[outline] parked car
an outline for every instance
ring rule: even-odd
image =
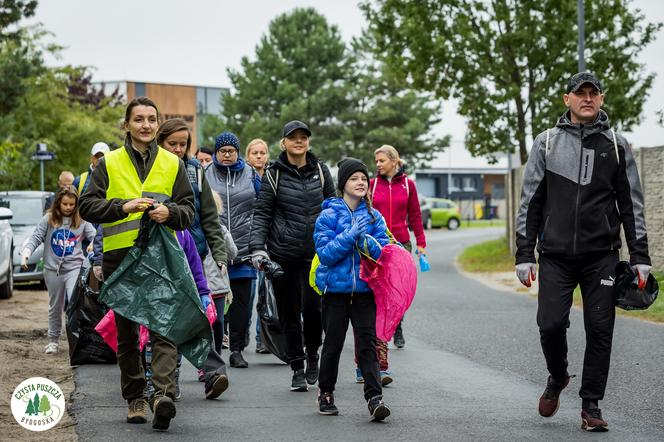
[[[429,209],[429,214],[425,220],[423,212],[423,222],[427,228],[434,227],[446,227],[450,230],[456,230],[460,225],[460,210],[457,204],[452,200],[441,198],[425,198],[425,199]]]
[[[13,218],[10,222],[13,231],[14,239],[13,266],[13,274],[14,282],[43,282],[43,243],[34,251],[29,260],[27,269],[21,268],[21,254],[25,243],[30,237],[45,212],[45,206],[48,200],[52,200],[53,192],[29,191],[2,191],[0,195],[0,205],[8,206],[13,213]]]
[[[420,208],[423,227],[426,231],[432,228],[431,213],[431,207],[426,197],[420,195],[419,198]]]
[[[0,299],[7,299],[11,297],[13,292],[13,275],[12,268],[13,234],[10,222],[13,215],[11,210],[5,207],[0,206]]]

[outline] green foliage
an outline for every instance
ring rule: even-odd
[[[488,241],[473,245],[465,249],[458,258],[459,264],[463,270],[470,272],[506,272],[514,270],[514,258],[510,253],[506,238],[504,237],[499,239]]]
[[[4,43],[9,40],[16,40],[20,38],[21,29],[16,29],[15,25],[24,18],[28,18],[33,16],[38,2],[35,0],[3,0],[0,4],[0,42]]]
[[[313,151],[323,159],[334,162],[345,156],[354,156],[373,163],[373,150],[383,144],[393,144],[406,160],[426,160],[447,145],[447,139],[437,139],[429,135],[431,128],[438,122],[436,105],[428,94],[416,93],[377,62],[367,48],[373,44],[366,38],[356,40],[349,50],[342,41],[337,28],[328,24],[325,18],[313,9],[296,9],[272,20],[267,33],[256,48],[254,61],[243,58],[241,71],[229,71],[234,90],[224,99],[224,120],[245,144],[257,137],[265,139],[271,147],[271,157],[277,155],[282,126],[288,121],[298,119],[306,122],[312,130],[311,146]]]
[[[34,398],[33,399],[33,404],[35,412],[38,412],[39,410],[40,403],[40,399],[38,395],[38,393],[36,393]]]
[[[375,51],[401,78],[411,80],[415,86],[434,92],[440,98],[454,98],[459,100],[459,113],[468,119],[467,147],[473,155],[487,155],[491,158],[502,152],[511,152],[518,148],[522,161],[527,159],[526,138],[554,125],[559,115],[563,113],[562,96],[567,79],[577,70],[576,0],[499,0],[488,2],[465,0],[434,0],[411,2],[396,0],[365,0],[362,7],[370,24],[369,30],[377,42]],[[636,61],[638,54],[653,40],[662,24],[645,22],[645,16],[637,9],[632,9],[630,1],[586,0],[586,62],[588,70],[598,73],[603,82],[606,95],[605,108],[617,129],[627,130],[639,123],[644,101],[653,82],[654,74],[645,72],[643,65]]]
[[[214,149],[216,136],[222,132],[225,128],[223,120],[220,116],[212,114],[203,114],[198,116],[197,125],[199,132],[199,136],[197,142],[199,146],[205,146]]]

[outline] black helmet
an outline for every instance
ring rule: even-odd
[[[638,288],[638,276],[636,272],[629,263],[625,261],[621,261],[616,266],[615,272],[616,276],[614,289],[616,306],[625,310],[644,310],[650,307],[656,299],[658,294],[658,285],[657,281],[652,274],[649,275],[645,286],[642,290]]]

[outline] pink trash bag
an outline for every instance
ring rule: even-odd
[[[95,329],[109,346],[112,349],[117,353],[117,330],[113,310],[109,310],[106,314],[95,327]],[[149,330],[145,327],[142,324],[139,329],[139,350],[142,351],[149,339]]]
[[[374,293],[376,306],[376,334],[378,339],[386,342],[391,340],[397,327],[403,316],[410,306],[414,297],[417,286],[417,270],[413,259],[409,252],[397,244],[388,244],[382,248],[381,256],[375,261],[362,252],[360,278],[367,283]]]

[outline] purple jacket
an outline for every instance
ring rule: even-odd
[[[177,230],[176,235],[178,241],[185,253],[198,290],[199,296],[203,296],[210,295],[210,291],[208,287],[207,281],[204,275],[201,260],[197,250],[195,242],[188,230],[178,231]]]

